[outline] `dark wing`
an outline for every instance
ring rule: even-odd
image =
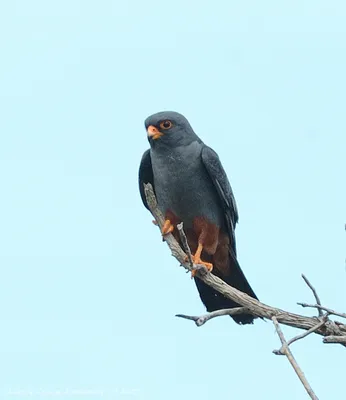
[[[202,161],[207,170],[210,177],[211,178],[219,196],[225,215],[229,235],[231,240],[231,244],[236,257],[235,227],[235,226],[238,221],[238,213],[236,204],[232,189],[217,153],[208,146],[204,146],[201,153]]]
[[[152,186],[155,194],[155,191],[152,166],[151,160],[150,151],[149,149],[143,154],[142,159],[140,164],[139,173],[139,185],[140,193],[144,206],[149,210],[144,191],[144,184],[150,183]]]

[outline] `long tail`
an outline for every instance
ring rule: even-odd
[[[229,266],[227,275],[221,274],[215,268],[212,272],[231,286],[243,292],[256,299],[258,299],[248,282],[237,260],[230,250],[228,259]],[[222,309],[240,307],[240,305],[224,296],[213,289],[198,278],[196,276],[195,282],[202,301],[206,307],[208,312]],[[239,314],[232,317],[234,321],[240,324],[252,324],[255,317],[249,314]]]

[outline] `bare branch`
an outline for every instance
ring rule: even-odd
[[[187,255],[191,268],[193,269],[194,265],[190,248],[188,244],[187,238],[183,229],[183,222],[181,222],[181,223],[177,225],[177,227],[180,237],[183,247],[183,248]]]
[[[197,271],[196,275],[205,283],[226,297],[232,300],[241,306],[246,308],[248,312],[255,316],[271,320],[274,316],[278,322],[289,326],[305,330],[309,330],[315,328],[315,333],[322,336],[346,336],[346,325],[341,323],[328,320],[325,324],[317,328],[316,325],[316,318],[310,317],[288,312],[281,309],[264,304],[242,292],[228,285],[219,278],[211,273],[205,273],[206,268],[197,266]],[[172,254],[184,268],[190,271],[193,269],[184,252],[172,234],[165,235],[165,240],[171,250]],[[156,199],[151,185],[147,183],[144,187],[147,202],[151,211],[159,226],[161,228],[165,220],[157,205]],[[330,309],[325,309],[328,313],[333,314]],[[336,315],[343,316],[339,313],[334,314]]]
[[[281,355],[285,355],[288,359],[307,392],[309,394],[310,398],[314,400],[318,400],[318,398],[315,394],[307,380],[303,372],[299,366],[292,353],[289,348],[279,324],[277,318],[273,315],[272,319],[279,337],[282,344],[282,350],[274,350],[274,354]]]
[[[239,307],[235,308],[229,309],[224,309],[211,312],[201,316],[190,316],[182,314],[177,314],[176,317],[177,317],[194,321],[195,323],[198,327],[203,325],[208,321],[216,317],[223,316],[237,315],[251,312],[245,307]]]
[[[339,322],[330,320],[328,315],[336,315],[346,318],[346,314],[337,312],[322,306],[318,295],[315,289],[303,274],[302,277],[313,293],[317,304],[311,305],[304,303],[297,303],[304,307],[318,308],[320,318],[305,316],[288,312],[278,308],[269,306],[228,285],[218,277],[208,272],[203,265],[194,265],[192,256],[186,236],[183,230],[183,225],[179,223],[178,228],[181,242],[187,254],[186,255],[175,238],[172,234],[165,235],[165,240],[171,250],[172,254],[187,271],[196,270],[196,274],[198,278],[218,292],[241,306],[236,308],[219,310],[200,316],[189,316],[178,313],[177,317],[194,321],[197,326],[201,326],[211,319],[225,315],[233,315],[247,313],[263,318],[272,320],[282,343],[281,349],[273,352],[276,354],[285,354],[305,388],[311,399],[319,400],[316,396],[299,366],[292,354],[289,345],[313,333],[324,336],[323,343],[338,343],[346,347],[346,325]],[[164,221],[164,217],[158,207],[153,189],[149,183],[144,186],[147,203],[159,227],[162,228]],[[279,323],[305,330],[303,334],[298,335],[287,342],[281,330]],[[324,315],[322,311],[327,312]]]
[[[309,287],[312,291],[315,298],[316,302],[319,306],[321,306],[321,302],[316,290],[312,285],[305,275],[303,274],[302,273],[302,277],[305,282]],[[318,313],[319,317],[322,317],[323,315],[322,309],[318,308]]]
[[[336,343],[346,345],[346,335],[344,336],[334,336],[330,335],[332,336],[328,336],[323,339],[323,343]]]
[[[329,308],[322,306],[318,304],[312,305],[313,304],[301,303],[297,303],[297,304],[305,308],[307,307],[310,308],[316,308],[325,311],[331,315],[340,316],[338,317],[346,318],[346,313],[343,313],[337,312]]]

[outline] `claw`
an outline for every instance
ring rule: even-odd
[[[161,230],[162,235],[164,236],[174,231],[174,227],[169,219],[166,219],[163,226]]]
[[[195,255],[192,255],[192,259],[194,263],[195,264],[199,264],[205,266],[208,271],[211,272],[213,269],[213,264],[211,263],[206,262],[202,260],[201,259],[201,253],[203,249],[203,245],[199,244],[197,249]],[[191,278],[194,278],[197,272],[197,269],[195,269],[191,271]],[[186,257],[187,259],[189,258],[187,257]]]
[[[211,263],[206,262],[201,260],[202,259],[196,259],[193,255],[192,257],[195,265],[196,264],[203,265],[209,271],[207,272],[211,272],[213,269],[213,264]],[[197,273],[198,269],[195,269],[191,271],[191,278],[194,278]]]

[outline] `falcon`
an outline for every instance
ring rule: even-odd
[[[150,183],[153,187],[157,200],[158,207],[166,218],[161,232],[163,236],[171,233],[180,241],[176,226],[183,221],[185,233],[193,256],[194,263],[203,265],[211,272],[230,285],[256,299],[256,295],[250,286],[237,260],[235,233],[235,227],[238,221],[238,212],[234,196],[229,182],[217,153],[205,144],[196,134],[185,117],[177,112],[166,111],[151,115],[144,121],[150,147],[143,155],[139,170],[139,189],[144,206],[149,209],[144,192],[144,184]],[[201,299],[208,312],[222,309],[240,307],[237,303],[225,297],[207,285],[196,275],[192,272]],[[248,314],[239,314],[231,317],[239,324],[248,324],[253,323],[254,317]]]

